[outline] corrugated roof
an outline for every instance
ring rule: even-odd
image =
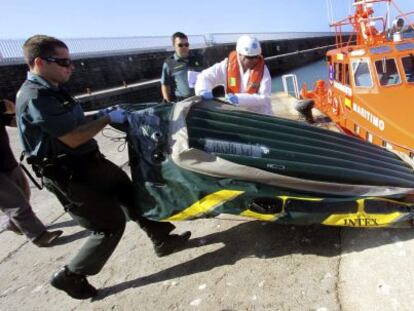
[[[97,38],[75,38],[63,39],[70,49],[73,58],[93,57],[98,55],[105,56],[135,52],[144,52],[154,50],[172,50],[170,36],[139,36],[141,37]],[[22,47],[25,40],[21,39],[8,39],[4,40],[0,39],[0,65],[19,63],[23,63]],[[189,35],[189,39],[192,48],[198,48],[218,44],[234,43],[242,33],[235,33],[227,34],[223,33],[221,34]],[[253,33],[260,41],[301,38],[310,37],[333,36],[333,32],[281,32],[277,33]]]

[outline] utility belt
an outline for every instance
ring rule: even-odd
[[[43,189],[43,179],[44,177],[58,184],[59,186],[64,187],[69,181],[83,172],[87,166],[94,162],[104,158],[98,149],[91,152],[81,155],[65,154],[61,154],[53,158],[28,157],[26,160],[29,165],[31,165],[36,176],[41,179],[41,185],[33,178],[25,167],[21,164],[25,172],[28,176],[36,185],[39,189]],[[22,163],[24,155],[20,159]]]

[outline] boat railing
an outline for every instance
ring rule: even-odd
[[[392,38],[392,34],[398,32],[405,32],[409,30],[414,31],[414,23],[409,23],[409,18],[414,15],[414,11],[405,13],[398,6],[395,0],[361,0],[353,2],[353,5],[356,9],[355,13],[341,20],[331,23],[330,26],[335,29],[337,46],[340,47],[347,46],[349,43],[344,42],[342,31],[346,26],[351,26],[353,29],[350,39],[355,35],[358,44],[362,44],[371,45],[383,42]],[[373,16],[374,13],[373,4],[386,3],[386,14],[383,16]],[[391,20],[391,7],[393,7],[397,14],[393,22]],[[406,22],[407,26],[403,27]]]
[[[291,81],[293,88],[293,93],[294,97],[298,99],[300,98],[300,94],[298,86],[297,76],[294,74],[287,74],[282,76],[282,80],[283,88],[284,92],[288,94],[292,94],[291,93],[289,89],[289,81]]]
[[[360,0],[362,1],[357,1],[352,4],[354,6],[361,5],[372,4],[388,1],[390,0]]]
[[[386,34],[386,23],[385,18],[381,16],[362,18],[357,21],[354,16],[350,17],[344,19],[337,22],[332,23],[330,26],[335,29],[336,39],[336,43],[338,48],[350,45],[355,39],[353,38],[355,37],[358,44],[369,43],[375,43],[374,37],[378,37],[385,38]],[[375,25],[379,20],[381,23],[380,27],[367,27],[365,34],[363,34],[359,26],[362,22],[366,25]],[[353,26],[353,32],[343,32],[342,29],[346,26]],[[344,35],[348,37],[347,42],[343,40]]]

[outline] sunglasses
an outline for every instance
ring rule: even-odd
[[[43,59],[49,62],[53,62],[59,65],[59,66],[66,67],[70,67],[73,63],[71,59],[67,58],[62,58],[48,57]]]
[[[184,47],[189,47],[189,43],[180,43],[176,45],[181,48]]]
[[[260,56],[255,55],[257,56],[243,56],[247,59],[250,60],[254,60],[258,58]]]

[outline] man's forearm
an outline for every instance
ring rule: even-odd
[[[69,133],[63,136],[58,139],[71,148],[75,148],[85,143],[91,139],[99,133],[104,127],[110,123],[110,118],[106,116],[86,123],[76,128]]]
[[[161,90],[163,98],[165,101],[170,102],[171,100],[170,96],[170,92],[171,88],[169,86],[165,85],[161,85]]]

